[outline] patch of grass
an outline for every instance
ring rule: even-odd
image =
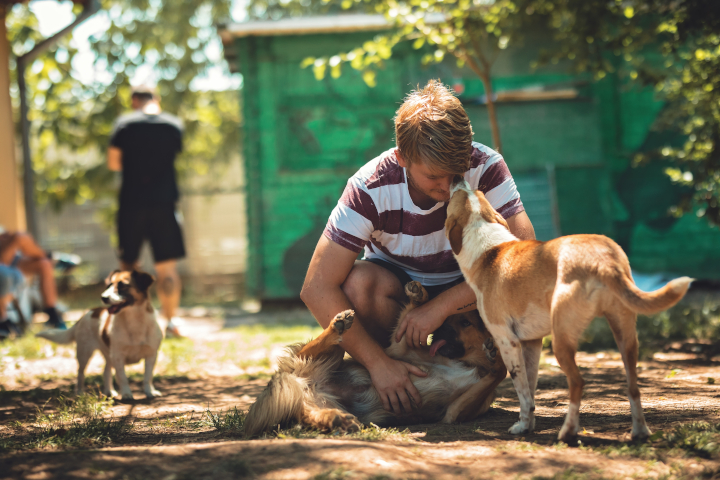
[[[506,451],[531,452],[537,451],[542,449],[543,447],[533,442],[517,441],[511,442],[506,442],[497,446],[495,449],[498,451]]]
[[[44,413],[38,406],[38,412],[35,422],[39,424],[48,424],[52,425],[58,422],[63,422],[72,421],[78,418],[92,418],[100,416],[104,413],[114,404],[114,400],[101,394],[92,393],[85,393],[74,398],[70,398],[60,395],[55,399],[56,406],[55,413]],[[53,399],[49,399],[43,407],[51,403]]]
[[[601,471],[597,469],[593,469],[592,471],[580,472],[571,467],[550,477],[540,476],[533,476],[531,480],[599,480],[607,478],[611,478],[603,476]]]
[[[614,445],[593,449],[598,452],[610,456],[629,456],[641,458],[648,460],[662,459],[665,455],[682,454],[704,458],[716,458],[720,453],[720,423],[712,424],[705,422],[693,422],[675,427],[671,432],[658,431],[649,438],[652,443],[628,444]]]
[[[267,348],[279,344],[283,345],[307,341],[317,336],[322,332],[322,328],[318,325],[311,325],[257,324],[255,325],[241,325],[230,330],[233,332],[239,333],[246,343],[256,346],[261,346]]]
[[[342,467],[340,467],[319,474],[313,477],[313,480],[340,480],[352,478],[356,475],[354,471],[346,470]]]
[[[101,416],[113,405],[113,400],[98,394],[87,393],[72,399],[60,394],[47,400],[42,409],[38,408],[35,420],[27,425],[17,422],[11,425],[16,435],[0,440],[0,451],[23,450],[27,449],[87,447],[115,442],[133,428],[133,424],[124,420],[108,419]],[[47,414],[44,409],[53,409]]]
[[[670,432],[665,434],[661,432],[662,436],[661,445],[667,448],[678,448],[683,450],[694,456],[705,458],[710,458],[716,456],[720,451],[720,423],[710,424],[707,422],[694,422],[676,427]]]
[[[42,359],[54,356],[57,348],[56,345],[46,340],[38,338],[33,335],[28,333],[20,337],[4,342],[0,348],[0,357],[8,357],[31,360],[38,359]]]
[[[352,433],[344,433],[337,430],[328,433],[298,425],[288,428],[280,428],[274,431],[272,435],[279,439],[290,438],[304,439],[313,438],[336,438],[340,437],[348,439],[354,439],[371,442],[392,439],[396,440],[401,439],[406,440],[411,438],[412,432],[408,429],[400,431],[396,428],[383,428],[371,423],[367,426],[364,426],[360,431]]]
[[[160,366],[157,370],[161,371],[164,375],[177,375],[188,370],[190,365],[194,365],[196,356],[195,347],[192,340],[188,338],[173,338],[166,339],[162,342],[160,350],[163,356]]]
[[[36,430],[26,429],[28,434],[13,438],[0,440],[0,451],[5,451],[45,448],[69,448],[88,447],[115,442],[133,428],[133,424],[122,419],[118,420],[96,417],[80,421],[76,421],[56,427],[47,427]]]
[[[206,425],[210,426],[221,432],[239,432],[243,427],[246,415],[246,412],[238,410],[236,406],[231,410],[224,412],[214,413],[208,409],[205,413],[205,419]]]

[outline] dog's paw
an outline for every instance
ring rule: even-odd
[[[355,312],[352,310],[346,310],[336,315],[332,321],[331,326],[338,334],[342,334],[352,326],[354,319]]]
[[[108,391],[103,391],[103,395],[110,398],[116,398],[120,395],[119,394],[116,390],[113,389]]]
[[[485,353],[487,358],[493,363],[495,363],[498,351],[494,344],[494,341],[492,337],[488,337],[485,341],[483,345],[483,349]]]
[[[426,302],[428,298],[427,292],[420,282],[416,281],[410,281],[405,286],[405,292],[409,299],[413,303],[420,304]]]
[[[569,445],[574,445],[577,441],[577,433],[579,429],[579,425],[568,424],[570,423],[565,422],[558,435],[558,440],[566,443]]]
[[[363,427],[359,422],[356,417],[351,414],[339,414],[335,416],[332,422],[332,429],[337,430],[348,433],[354,433],[359,431]]]
[[[636,429],[634,428],[632,432],[632,441],[643,442],[647,440],[650,437],[651,433],[646,425],[642,425]]]
[[[162,395],[163,394],[159,391],[153,388],[148,393],[146,390],[146,395],[148,399],[152,399],[157,397],[161,397]]]
[[[530,427],[527,422],[522,421],[518,421],[507,431],[513,435],[527,434],[531,431]]]

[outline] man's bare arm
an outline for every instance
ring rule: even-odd
[[[109,170],[118,172],[122,171],[122,150],[113,146],[109,146],[107,153],[107,165]]]
[[[524,211],[514,215],[506,220],[508,224],[511,233],[521,240],[536,240],[534,228],[526,212]]]
[[[357,254],[333,242],[323,235],[320,239],[311,260],[300,297],[323,328],[327,328],[334,316],[343,311],[353,307],[342,289],[342,285],[353,267]],[[406,392],[412,397],[417,405],[421,405],[421,398],[408,376],[408,372],[418,376],[426,376],[423,372],[415,367],[389,358],[380,345],[376,343],[363,327],[361,321],[356,321],[351,329],[343,334],[342,348],[369,370],[374,384],[380,394],[386,409],[399,412],[400,402],[408,412],[411,408]]]

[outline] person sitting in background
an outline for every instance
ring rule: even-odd
[[[53,268],[53,264],[47,253],[35,241],[32,236],[24,232],[12,232],[4,231],[0,226],[0,265],[5,273],[5,280],[0,280],[0,284],[5,281],[7,290],[6,296],[11,293],[11,287],[18,288],[19,284],[14,284],[17,280],[17,274],[11,271],[19,271],[26,277],[38,275],[40,282],[40,288],[44,306],[43,312],[48,315],[47,327],[65,329],[65,324],[61,314],[56,307],[58,297]],[[0,321],[6,320],[6,304],[0,312]]]
[[[8,306],[17,295],[21,285],[24,280],[22,274],[18,269],[4,265],[0,265],[0,340],[4,340],[11,335],[11,333],[19,334],[20,332],[17,326],[8,319]]]

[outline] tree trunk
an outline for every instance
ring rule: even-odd
[[[488,116],[490,124],[494,149],[499,153],[502,154],[502,146],[498,122],[493,97],[493,93],[490,78],[489,76],[480,76],[484,86],[486,94],[487,102]]]

